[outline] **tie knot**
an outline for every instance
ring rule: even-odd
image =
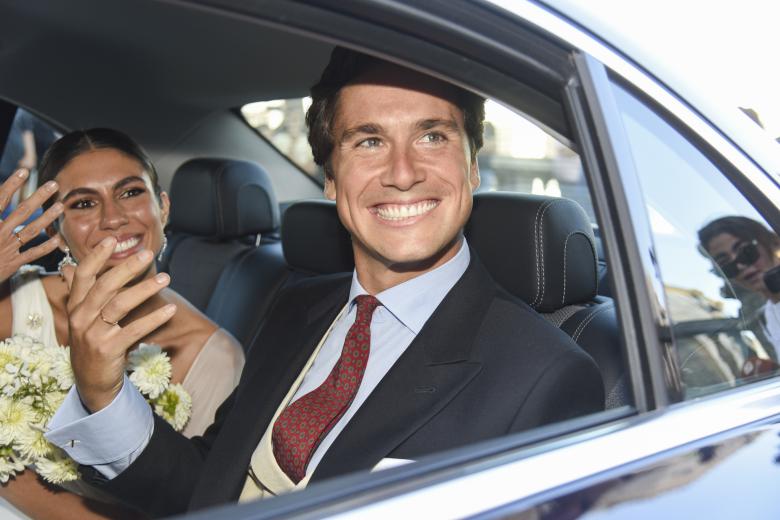
[[[357,319],[364,319],[373,315],[374,310],[381,304],[378,299],[371,295],[360,295],[355,298],[357,306]]]

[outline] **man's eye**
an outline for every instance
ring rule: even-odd
[[[373,148],[378,147],[381,143],[380,139],[375,137],[371,137],[373,138],[368,138],[361,141],[357,143],[357,147],[366,148]]]
[[[70,206],[71,209],[88,209],[94,207],[96,203],[92,200],[88,199],[83,199],[73,202]]]
[[[422,137],[422,141],[428,143],[438,143],[446,141],[446,136],[438,132],[431,132],[426,134]]]

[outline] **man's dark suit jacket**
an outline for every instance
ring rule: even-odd
[[[603,385],[596,363],[567,336],[526,305],[499,288],[473,253],[470,265],[415,338],[331,446],[312,475],[311,481],[371,468],[384,458],[418,459],[423,455],[601,410],[603,406]],[[279,405],[349,296],[350,277],[344,275],[308,279],[286,290],[276,302],[259,337],[251,349],[239,385],[220,408],[214,424],[200,437],[188,441],[156,416],[154,433],[146,449],[123,473],[101,486],[129,503],[157,517],[237,500],[247,475],[249,460]]]

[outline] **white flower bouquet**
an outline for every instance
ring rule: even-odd
[[[68,347],[47,346],[27,336],[16,335],[0,343],[0,482],[5,483],[13,475],[31,466],[46,481],[56,484],[79,478],[77,466],[64,451],[49,443],[43,435],[50,420],[74,383]],[[191,413],[191,398],[180,384],[170,384],[171,366],[169,358],[158,345],[142,344],[128,356],[129,379],[142,393],[155,411],[178,431],[184,427]]]

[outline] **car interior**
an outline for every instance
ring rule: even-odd
[[[447,24],[471,15],[457,3],[432,2],[428,9],[439,14],[438,20],[419,18],[416,26],[407,26],[409,18],[389,8],[379,14],[355,5],[342,9],[335,2],[241,2],[237,0],[104,2],[97,0],[19,2],[0,0],[0,147],[6,142],[17,110],[28,111],[59,134],[78,128],[116,127],[136,139],[151,156],[171,201],[166,248],[157,268],[171,274],[171,287],[237,338],[247,353],[262,347],[257,339],[273,304],[286,287],[308,277],[350,272],[354,267],[350,236],[339,221],[335,204],[323,197],[322,172],[297,154],[306,145],[302,115],[308,93],[337,44],[352,47],[455,83],[487,97],[486,145],[478,158],[483,181],[464,232],[469,244],[502,289],[531,306],[590,355],[602,371],[606,412],[516,437],[515,447],[555,438],[653,408],[650,383],[641,378],[649,363],[638,350],[624,321],[637,311],[620,304],[629,297],[614,261],[626,256],[613,231],[621,225],[603,203],[605,190],[592,173],[600,167],[586,157],[590,129],[577,112],[577,69],[567,46],[511,22],[485,7],[483,19],[472,22],[507,42],[503,48],[470,33],[457,40],[448,37]],[[668,329],[698,354],[723,333],[724,317],[714,329],[709,315],[693,325]],[[56,252],[37,263],[54,271],[61,254]],[[727,323],[736,330],[736,318]]]
[[[241,108],[252,103],[303,98],[318,77],[334,45],[326,33],[317,37],[300,29],[327,16],[314,6],[251,7],[247,16],[227,16],[215,7],[148,1],[108,5],[96,0],[25,3],[1,1],[0,94],[0,142],[5,142],[17,107],[28,111],[58,132],[100,126],[118,128],[139,141],[152,158],[173,204],[167,229],[169,243],[158,268],[171,274],[172,287],[251,350],[268,310],[283,287],[305,277],[353,270],[350,238],[338,220],[334,203],[322,199],[322,181],[300,168],[242,115]],[[459,83],[470,77],[469,86],[487,95],[502,110],[556,144],[575,164],[573,179],[551,173],[551,160],[498,158],[483,169],[483,190],[475,196],[474,211],[465,231],[468,241],[503,288],[527,303],[570,336],[594,358],[603,372],[608,409],[632,405],[616,311],[609,294],[608,275],[597,221],[576,151],[575,136],[566,113],[563,86],[572,70],[565,50],[530,33],[519,33],[525,57],[510,65],[498,54],[489,68],[474,59],[465,67],[453,67],[460,50],[425,44],[431,56],[416,57],[417,40],[390,34],[387,43],[400,43],[390,57]],[[39,261],[50,271],[57,264],[59,252]],[[533,183],[549,186],[552,178],[559,192],[541,190]],[[290,28],[276,16],[294,17]],[[506,71],[519,65],[513,75],[523,81],[507,77]],[[353,22],[345,17],[336,26],[349,27]],[[362,35],[371,24],[354,25]],[[484,23],[506,24],[497,17]]]

